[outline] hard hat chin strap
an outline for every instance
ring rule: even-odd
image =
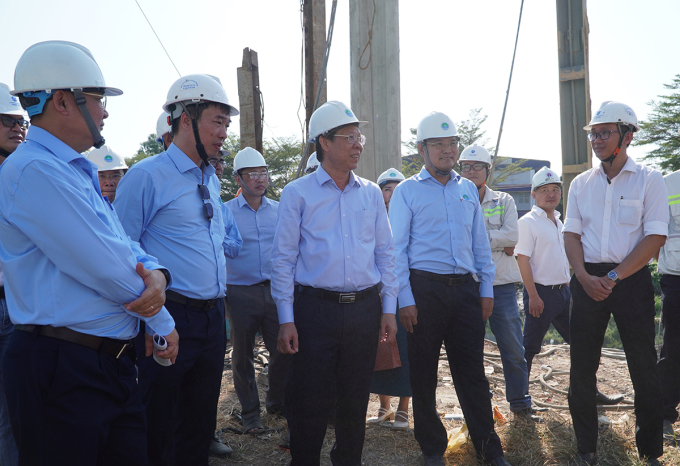
[[[184,112],[190,119],[192,124],[192,128],[196,144],[196,149],[203,163],[204,168],[209,164],[208,160],[208,156],[203,145],[201,141],[196,119],[189,112],[184,102],[178,102],[182,107]]]
[[[239,179],[241,181],[241,185],[244,190],[250,195],[254,197],[258,196],[252,192],[247,186],[243,179],[237,171],[236,175]],[[267,193],[268,191],[268,187],[267,187],[264,192],[260,197],[264,197]]]
[[[102,147],[105,143],[105,140],[102,136],[99,130],[95,124],[90,112],[86,105],[86,101],[82,89],[74,89],[73,92],[77,104],[93,138],[93,146],[98,149]]]
[[[620,152],[623,140],[626,135],[630,130],[626,124],[624,132],[624,127],[619,123],[617,123],[617,128],[619,132],[619,140],[618,144],[616,148],[611,155],[602,161],[602,163],[610,162],[610,169],[612,168],[613,162],[616,158]],[[608,176],[607,179],[608,183],[611,184],[611,181]]]
[[[425,155],[427,159],[435,170],[436,174],[440,176],[446,176],[450,174],[450,171],[444,171],[440,170],[435,166],[434,165],[429,157],[428,151],[427,149],[426,142],[422,141],[423,148]]]

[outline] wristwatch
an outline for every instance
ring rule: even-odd
[[[170,281],[170,274],[168,270],[166,269],[156,269],[163,273],[163,274],[166,280],[166,289],[168,285],[169,287]]]
[[[607,277],[615,283],[618,284],[621,280],[615,270],[611,270],[607,275]]]

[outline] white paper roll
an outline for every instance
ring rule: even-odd
[[[163,350],[167,349],[167,342],[163,336],[157,333],[153,335],[154,348],[153,357],[156,362],[163,366],[168,366],[172,365],[170,359],[164,359],[157,356],[156,353],[157,350]]]

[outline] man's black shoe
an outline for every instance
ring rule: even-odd
[[[209,454],[216,457],[223,458],[230,456],[234,451],[228,446],[222,443],[217,436],[215,436],[211,441],[209,449]]]
[[[624,395],[608,396],[598,390],[597,391],[596,400],[597,404],[602,405],[615,405],[621,403],[624,399]]]

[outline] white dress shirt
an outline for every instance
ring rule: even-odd
[[[585,262],[594,263],[621,263],[646,235],[657,235],[668,236],[669,211],[666,186],[662,174],[658,171],[637,163],[630,156],[619,174],[608,183],[607,178],[601,165],[577,176],[570,186],[564,231],[581,235]]]

